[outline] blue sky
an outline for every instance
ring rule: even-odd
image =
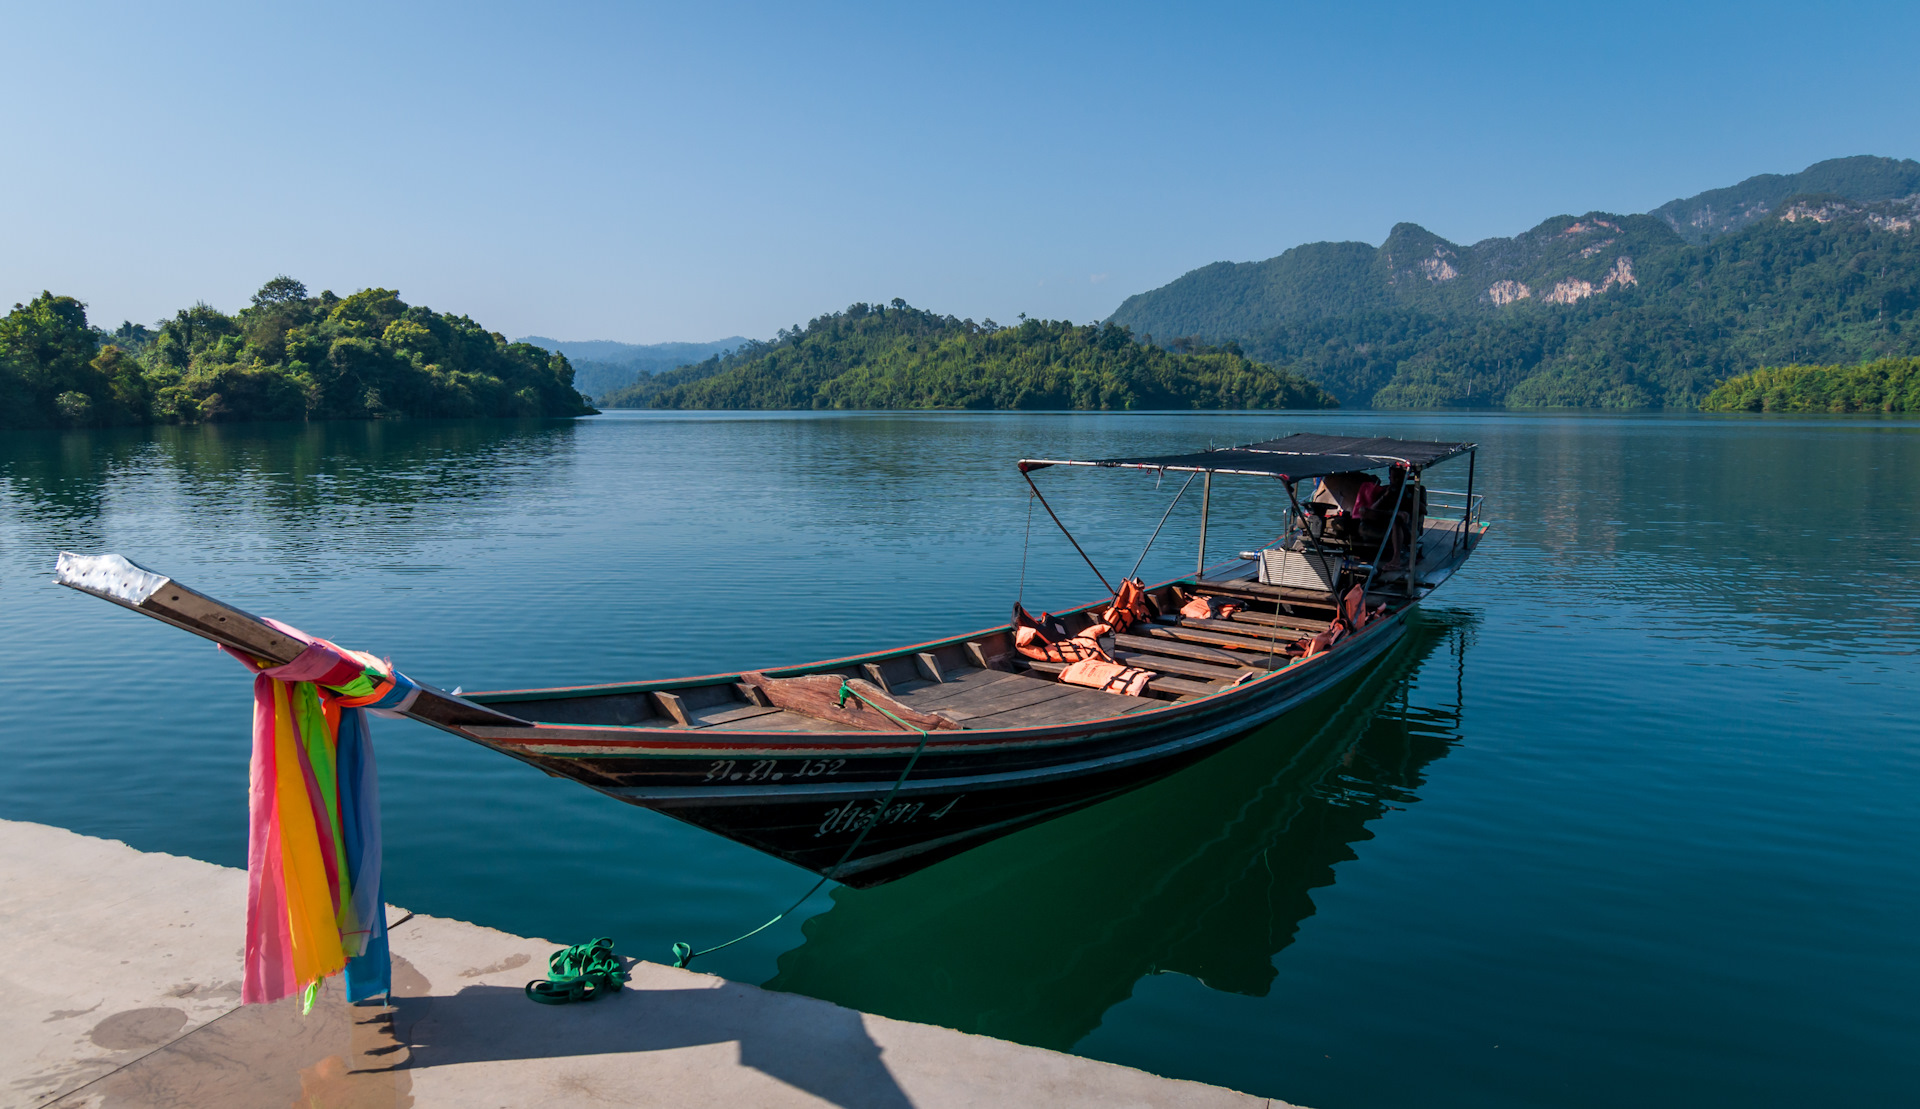
[[[1642,211],[1676,197],[1844,154],[1920,155],[1920,84],[1911,76],[1920,5],[1623,4],[1337,5],[1246,4],[150,5],[7,3],[0,25],[0,296],[8,305],[47,288],[82,298],[96,322],[150,321],[198,299],[231,310],[276,272],[343,293],[376,284],[507,333],[647,342],[764,335],[856,300],[892,299],[970,317],[1101,319],[1126,297],[1214,260],[1255,260],[1318,239],[1382,240],[1394,222],[1410,219],[1459,242],[1515,233],[1559,212]]]

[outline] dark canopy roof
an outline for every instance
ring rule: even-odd
[[[1476,443],[1436,442],[1298,433],[1283,438],[1239,446],[1184,454],[1089,460],[1024,459],[1019,464],[1023,472],[1056,465],[1225,473],[1300,479],[1400,465],[1422,469],[1475,449]]]

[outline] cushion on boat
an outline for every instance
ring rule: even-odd
[[[1085,659],[1071,664],[1058,676],[1061,682],[1117,694],[1138,697],[1143,695],[1152,675],[1149,671],[1095,659]]]
[[[1036,619],[1017,602],[1014,607],[1014,638],[1016,650],[1026,657],[1042,661],[1070,663],[1089,658],[1110,660],[1096,639],[1110,630],[1106,624],[1094,624],[1076,636],[1069,633],[1063,623],[1047,613]]]
[[[1113,602],[1102,615],[1102,621],[1115,632],[1124,633],[1135,623],[1149,619],[1150,614],[1146,601],[1146,596],[1143,579],[1133,578],[1124,580]]]
[[[1180,613],[1183,617],[1202,619],[1227,619],[1234,613],[1242,610],[1246,607],[1244,603],[1237,600],[1207,596],[1197,596],[1190,600],[1181,608]]]
[[[1050,642],[1035,628],[1017,628],[1015,632],[1015,645],[1020,654],[1035,660],[1070,663],[1085,659],[1108,659],[1096,638],[1110,630],[1104,625],[1095,624],[1081,635]]]

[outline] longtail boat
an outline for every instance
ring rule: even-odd
[[[625,802],[673,816],[854,887],[879,885],[991,840],[1165,777],[1280,716],[1372,663],[1401,637],[1411,611],[1464,564],[1488,530],[1472,483],[1476,444],[1296,434],[1276,440],[1185,454],[1101,459],[1023,459],[1018,464],[1034,498],[1052,512],[1031,475],[1053,465],[1185,473],[1204,484],[1195,574],[1149,586],[1130,578],[1099,602],[1034,618],[1017,604],[1009,624],[907,646],[783,668],[610,684],[456,694],[422,685],[394,710]],[[61,554],[56,581],[170,623],[275,666],[300,656],[308,641],[287,626],[256,617],[117,556]],[[1267,547],[1210,565],[1205,546],[1214,477],[1276,478],[1288,501],[1286,531]],[[1425,471],[1464,454],[1468,469],[1464,492],[1429,489]]]

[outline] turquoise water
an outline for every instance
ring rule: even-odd
[[[256,612],[386,655],[419,679],[470,690],[611,680],[788,663],[1001,622],[1021,583],[1026,501],[1013,458],[1223,446],[1301,429],[1476,439],[1494,532],[1461,577],[1438,594],[1403,645],[1369,674],[1182,775],[875,890],[824,893],[793,919],[700,965],[729,977],[1332,1109],[1348,1107],[1909,1104],[1920,1085],[1920,824],[1918,424],[1868,421],[1355,414],[612,415],[571,423],[429,422],[10,435],[0,444],[0,661],[10,710],[0,721],[0,813],[232,865],[244,863],[248,683],[240,666],[188,635],[47,583],[56,550],[113,550]],[[567,942],[610,933],[624,950],[660,960],[673,940],[712,943],[760,922],[811,883],[796,869],[406,721],[378,725],[392,902]],[[1037,480],[1104,569],[1130,565],[1173,490],[1141,475],[1047,470]],[[1035,608],[1091,600],[1099,586],[1041,515],[1023,584]],[[1232,551],[1272,533],[1281,515],[1271,483],[1218,482],[1211,549]],[[1191,569],[1197,510],[1179,507],[1143,571],[1152,579]]]

